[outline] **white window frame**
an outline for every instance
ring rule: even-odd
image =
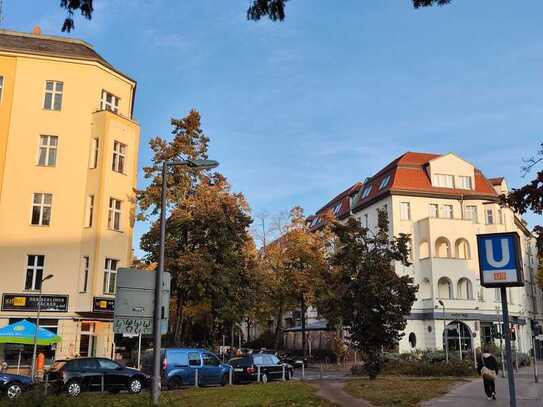
[[[493,208],[485,208],[485,222],[487,225],[491,225],[495,224],[494,213]]]
[[[429,206],[429,217],[432,218],[439,218],[440,214],[439,213],[439,205],[437,204],[430,203]]]
[[[89,168],[92,169],[96,169],[98,165],[99,154],[100,140],[98,137],[95,137],[91,139],[91,148],[89,164]]]
[[[39,141],[38,152],[37,165],[44,167],[55,167],[56,165],[58,154],[58,136],[50,135],[40,135]],[[41,163],[42,151],[44,152],[44,163]],[[54,158],[54,162],[50,162],[52,157]],[[55,139],[55,144],[51,143]]]
[[[477,206],[475,205],[466,205],[464,209],[464,219],[472,221],[474,223],[478,223],[478,219]],[[473,209],[471,216],[472,217],[468,217],[469,212],[468,207],[470,210]]]
[[[380,184],[379,189],[380,190],[384,189],[389,183],[390,181],[391,176],[389,175],[388,175],[384,178],[383,178]]]
[[[472,190],[473,188],[473,184],[472,177],[470,176],[459,176],[459,183],[458,188],[461,189]]]
[[[341,202],[337,204],[333,209],[333,213],[334,215],[338,215],[338,213],[339,213],[342,206],[342,203]]]
[[[115,198],[111,197],[109,198],[108,221],[108,229],[115,231],[121,231],[122,206],[122,201]]]
[[[444,188],[449,188],[453,189],[454,187],[454,176],[449,174],[434,174],[433,179],[433,186]]]
[[[411,213],[410,206],[410,202],[400,202],[400,220],[405,221],[407,221],[411,220]]]
[[[62,81],[50,80],[45,80],[44,94],[43,107],[45,110],[62,111],[63,94],[64,84]],[[51,93],[51,106],[48,107],[46,104],[47,100],[47,95]],[[52,83],[52,89],[48,91],[47,87],[49,83]],[[57,110],[56,103],[58,97],[59,105]],[[58,90],[59,85],[62,87]]]
[[[102,90],[100,106],[100,110],[105,110],[110,111],[114,113],[118,113],[119,105],[120,98],[109,92],[105,90]],[[111,101],[108,101],[108,95],[111,99]]]
[[[361,200],[362,199],[364,199],[368,197],[372,190],[372,185],[368,185],[362,192]]]
[[[81,266],[81,274],[79,292],[82,293],[86,293],[88,290],[88,281],[90,270],[90,257],[88,256],[84,256],[82,257]]]
[[[115,294],[115,289],[117,274],[119,259],[105,258],[104,274],[103,289],[104,294]],[[114,275],[114,282],[111,281],[111,276]]]
[[[454,210],[453,205],[447,204],[445,204],[440,206],[440,212],[441,212],[439,217],[445,219],[453,219],[454,217]],[[450,210],[445,210],[448,209]]]
[[[113,146],[112,169],[114,171],[123,174],[125,173],[126,155],[127,145],[115,140]]]
[[[51,222],[52,214],[52,206],[53,194],[49,193],[44,193],[38,192],[40,193],[33,193],[32,198],[31,225],[36,226],[50,226]],[[35,207],[39,208],[38,223],[33,223],[33,216]],[[44,216],[45,208],[49,208],[49,216],[48,223],[44,223]],[[46,203],[46,197],[50,196],[49,203]],[[39,197],[39,202],[35,202],[37,197]]]
[[[93,194],[88,194],[86,200],[86,204],[85,223],[85,227],[89,228],[93,226],[94,214],[95,199],[95,195]]]
[[[24,286],[26,291],[35,291],[40,289],[39,283],[41,283],[41,279],[43,279],[45,267],[45,255],[28,254],[27,257],[25,277]],[[29,271],[32,273],[32,278],[31,287],[27,287],[26,284],[27,278]],[[38,260],[40,257],[43,258],[43,265],[41,266],[38,265]],[[32,266],[29,263],[31,257],[34,257]],[[38,281],[38,272],[41,272],[41,277]]]

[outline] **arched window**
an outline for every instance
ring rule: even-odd
[[[412,348],[415,348],[417,343],[416,334],[412,332],[412,333],[409,334],[409,342]]]
[[[466,239],[461,238],[457,240],[455,245],[456,251],[456,258],[461,259],[470,259],[471,257],[469,244]]]
[[[462,299],[473,299],[473,291],[472,284],[470,280],[466,278],[462,278],[458,281],[457,290],[457,298]]]
[[[451,250],[449,240],[444,237],[439,237],[436,241],[435,245],[435,249],[436,257],[448,258],[451,257]]]
[[[419,259],[422,259],[430,257],[429,243],[426,241],[421,241],[419,245]]]
[[[439,279],[438,284],[438,298],[448,299],[452,299],[453,297],[453,289],[451,281],[447,278],[443,277]]]

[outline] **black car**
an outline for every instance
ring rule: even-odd
[[[282,380],[284,371],[284,378],[289,381],[293,375],[293,367],[279,360],[274,354],[256,353],[247,356],[232,359],[228,362],[233,368],[233,379],[234,383],[241,383],[245,382],[258,381],[258,375],[260,371],[260,382],[265,383],[271,380]]]
[[[280,354],[279,357],[283,362],[291,365],[295,368],[302,368],[302,364],[306,369],[308,366],[308,362],[307,358],[304,358],[301,354],[295,353],[287,353],[283,354]]]
[[[47,371],[47,381],[52,388],[59,392],[64,392],[71,396],[76,397],[83,391],[101,391],[103,382],[104,390],[114,393],[124,389],[131,393],[137,393],[141,392],[142,388],[148,385],[150,380],[149,376],[138,370],[121,366],[116,362],[110,359],[104,358],[79,358],[81,359],[63,360],[56,361],[52,367]]]
[[[32,379],[27,376],[5,373],[0,372],[0,393],[5,395],[10,399],[14,399],[20,396],[21,394],[32,386]]]

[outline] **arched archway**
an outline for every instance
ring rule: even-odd
[[[435,245],[435,256],[437,257],[446,258],[450,258],[451,256],[451,250],[450,243],[448,239],[444,237],[440,237],[436,240]]]
[[[446,277],[441,277],[438,281],[438,298],[449,299],[455,298],[453,296],[453,287],[452,283],[450,279]]]
[[[470,280],[466,278],[462,278],[458,281],[457,288],[457,298],[462,299],[473,299],[473,289],[472,284]]]
[[[463,238],[461,238],[456,241],[455,246],[456,258],[461,259],[470,259],[471,257],[469,244],[467,240]]]
[[[443,333],[443,344],[447,343],[449,353],[458,352],[461,345],[462,349],[462,353],[472,351],[472,347],[473,341],[472,333],[469,327],[464,323],[460,321],[453,321],[447,325]]]

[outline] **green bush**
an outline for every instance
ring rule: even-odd
[[[449,363],[431,361],[431,358],[437,358],[437,355],[430,355],[427,360],[413,358],[409,360],[405,355],[403,359],[398,359],[394,361],[389,359],[385,364],[381,374],[388,375],[399,375],[425,377],[460,377],[473,376],[476,372],[472,361],[466,360],[462,361],[458,360],[450,360]],[[356,376],[367,376],[368,372],[365,365],[359,364],[351,368],[351,373]]]

